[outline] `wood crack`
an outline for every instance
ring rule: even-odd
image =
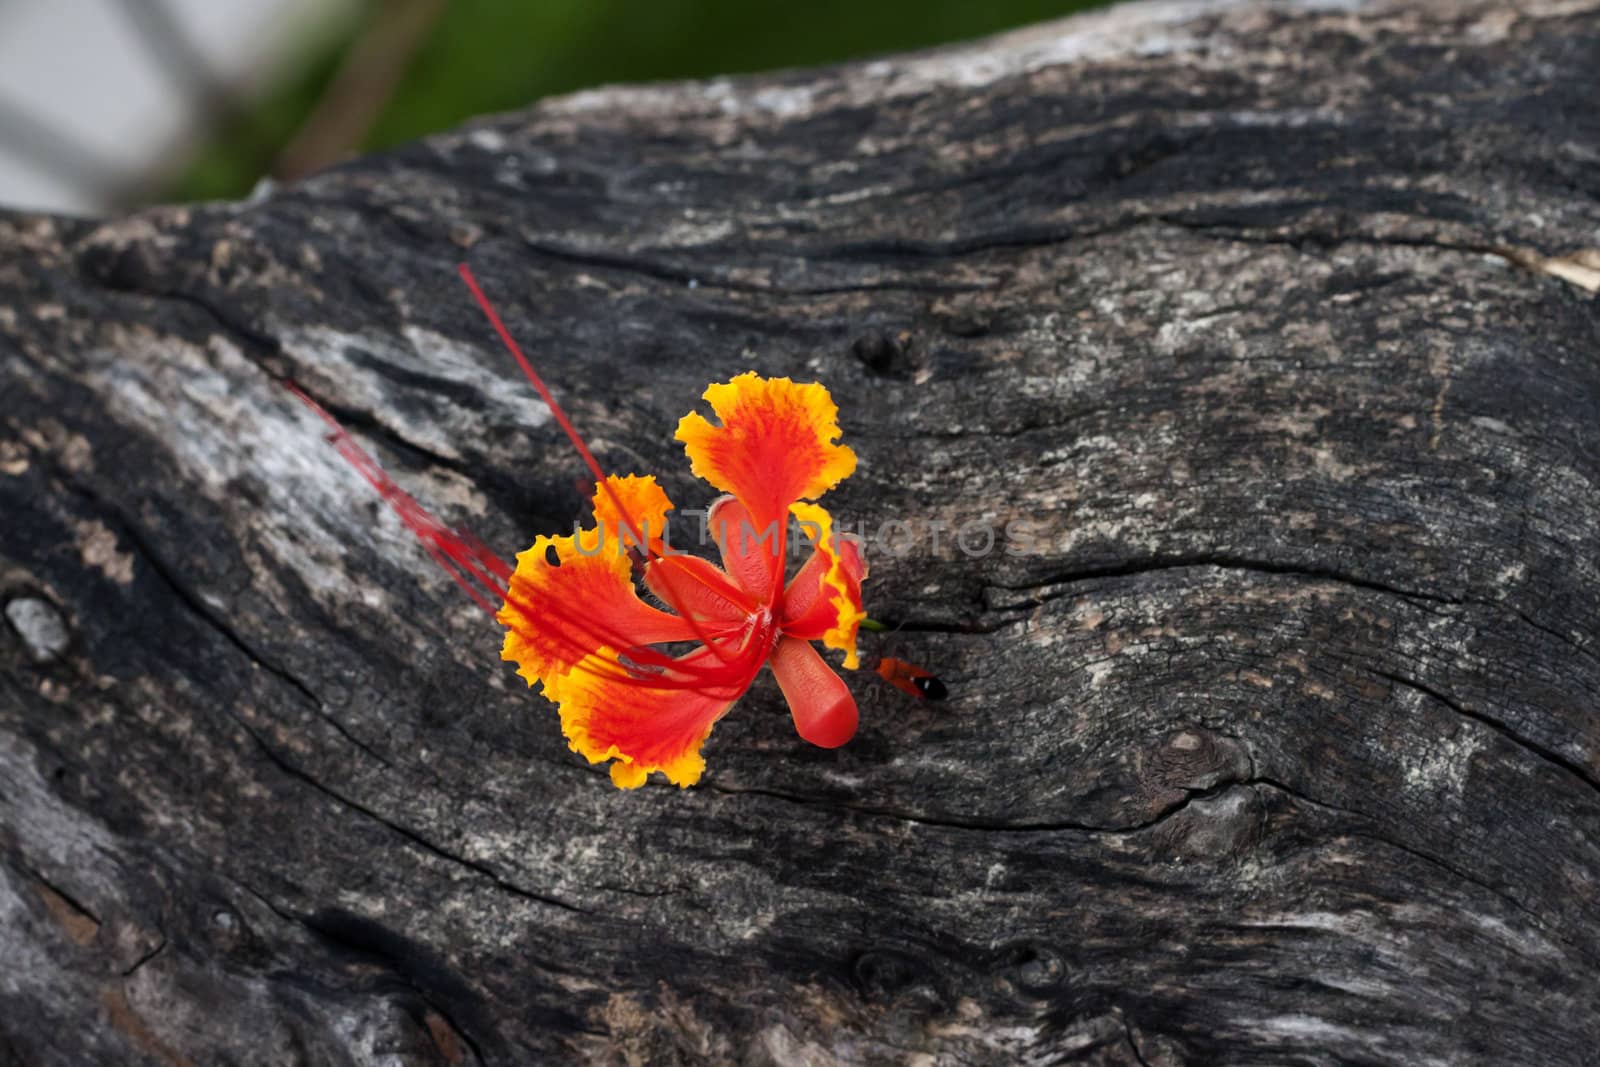
[[[1135,1035],[1131,1022],[1126,1013],[1119,1010],[1119,1016],[1127,1043],[1139,1067],[1151,1067],[1144,1054]]]
[[[1087,581],[1161,573],[1167,571],[1206,568],[1329,582],[1406,599],[1454,605],[1466,603],[1463,599],[1449,595],[1402,588],[1374,579],[1331,568],[1255,559],[1222,553],[1195,553],[1131,561],[1095,567],[1085,567],[1050,575],[1024,585],[1012,585],[990,582],[989,587],[1014,592],[1073,585]],[[1027,603],[1029,609],[1059,597],[1073,595],[1072,589],[1045,595]]]
[[[420,1002],[439,1015],[463,1041],[480,1064],[489,1062],[484,1055],[479,1039],[465,1026],[449,1006],[440,1002],[440,998],[429,993],[402,960],[387,952],[377,951],[369,944],[356,944],[349,938],[331,930],[327,922],[318,922],[315,915],[304,915],[280,905],[250,885],[235,878],[228,879],[283,921],[307,931],[321,944],[332,951],[357,957],[366,962],[376,962],[390,973],[398,983],[410,991]]]
[[[258,651],[222,616],[212,610],[176,569],[169,567],[139,526],[118,505],[78,482],[66,478],[57,468],[55,472],[58,482],[92,506],[98,515],[110,522],[184,608],[257,666],[298,694],[307,706],[347,742],[386,768],[392,769],[392,764],[383,755],[355,736],[328,712],[323,702],[305,682]]]
[[[121,972],[123,978],[130,977],[141,968],[161,954],[168,946],[169,941],[166,936],[162,936],[159,943],[152,949],[142,955],[131,965]]]
[[[327,785],[283,756],[253,728],[230,708],[224,707],[224,711],[255,743],[272,764],[285,774],[309,786],[344,807],[378,823],[426,853],[487,879],[494,887],[520,899],[579,915],[594,914],[558,898],[540,894],[509,881],[487,864],[454,853],[434,843],[420,833],[392,820]]]
[[[1373,841],[1412,856],[1447,873],[1457,879],[1492,894],[1531,920],[1536,927],[1545,933],[1553,933],[1575,950],[1579,947],[1558,929],[1552,929],[1541,916],[1516,897],[1479,877],[1454,865],[1439,857],[1400,841],[1391,835],[1380,832],[1384,821],[1367,813],[1330,804],[1315,798],[1278,780],[1267,777],[1256,777],[1254,783],[1285,794],[1304,804],[1331,812],[1355,821],[1360,827],[1339,829],[1339,834]]]
[[[1214,798],[1236,787],[1260,783],[1273,784],[1269,780],[1246,776],[1226,779],[1204,788],[1184,790],[1186,794],[1142,821],[1124,825],[1104,825],[1071,820],[1002,820],[931,815],[886,806],[863,804],[761,788],[732,787],[712,781],[705,782],[706,789],[725,795],[744,795],[765,797],[793,804],[871,818],[890,820],[945,830],[1022,835],[1072,833],[1112,836],[1130,836],[1155,828],[1198,801]]]
[[[1503,722],[1487,714],[1471,709],[1439,690],[1419,681],[1389,671],[1373,670],[1374,675],[1400,687],[1411,690],[1442,705],[1460,715],[1485,726],[1535,757],[1575,777],[1596,793],[1600,793],[1600,778],[1578,761],[1522,735]]]
[[[717,274],[715,269],[697,271],[689,267],[674,266],[631,256],[577,250],[552,244],[523,240],[523,247],[536,254],[570,264],[637,275],[686,287],[713,289],[764,296],[813,297],[873,292],[964,293],[983,291],[991,286],[968,284],[946,284],[931,282],[883,282],[809,286],[782,286],[737,282]],[[826,257],[796,249],[791,254],[813,259]]]

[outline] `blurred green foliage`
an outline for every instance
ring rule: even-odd
[[[1094,6],[1097,0],[804,0],[787,4],[754,0],[450,0],[362,147],[376,149],[404,142],[478,114],[520,107],[540,97],[608,83],[695,77],[812,65],[963,40]],[[331,43],[306,63],[300,76],[225,129],[169,195],[177,200],[245,195],[322,95],[348,46],[364,28],[358,25],[349,38]],[[366,18],[380,17],[381,2],[373,2]]]

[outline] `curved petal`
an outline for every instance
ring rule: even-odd
[[[854,471],[857,458],[849,448],[838,444],[837,408],[825,387],[816,383],[798,384],[787,378],[764,379],[749,371],[726,383],[710,385],[703,395],[722,424],[716,427],[695,411],[681,419],[675,437],[685,445],[693,473],[741,500],[762,529],[771,521],[786,521],[787,508],[796,500],[815,498]]]
[[[781,629],[788,636],[806,640],[822,639],[825,646],[845,652],[844,668],[858,668],[857,639],[859,624],[865,616],[861,601],[861,584],[868,572],[857,538],[834,532],[831,515],[819,505],[798,502],[790,509],[816,547],[784,592]]]
[[[708,510],[707,521],[710,532],[720,551],[724,570],[759,603],[770,604],[776,601],[776,591],[781,585],[784,576],[778,560],[780,528],[774,521],[762,529],[757,529],[748,509],[736,497],[725,495],[716,500]]]
[[[769,661],[781,689],[790,707],[797,731],[804,740],[823,748],[835,748],[849,741],[857,729],[858,713],[855,701],[841,679],[825,662],[809,642],[785,636],[779,640],[772,653]]]
[[[546,696],[557,700],[562,682],[583,659],[605,650],[628,649],[658,643],[697,640],[696,632],[687,620],[660,610],[642,601],[636,592],[627,555],[604,548],[604,538],[591,529],[573,537],[539,537],[531,548],[518,555],[505,602],[495,618],[507,628],[501,658],[518,663],[518,673],[530,683],[542,682]]]
[[[495,618],[507,628],[501,658],[518,663],[518,673],[530,683],[542,682],[546,696],[557,700],[561,681],[580,660],[603,650],[631,650],[648,644],[698,640],[698,632],[689,621],[659,610],[638,598],[628,551],[645,539],[658,550],[671,502],[652,476],[612,476],[596,486],[593,501],[596,527],[576,531],[573,536],[540,536],[531,548],[518,555],[504,603]]]
[[[645,585],[657,596],[681,615],[692,614],[698,619],[713,625],[743,623],[755,609],[741,588],[710,561],[691,556],[672,555],[651,562],[645,569]]]
[[[659,553],[667,527],[666,512],[673,510],[673,505],[653,476],[611,476],[597,485],[592,500],[593,510],[596,526],[607,549],[623,555],[629,547],[645,548],[648,554]]]
[[[642,785],[651,771],[662,771],[672,783],[684,788],[698,781],[706,765],[700,750],[715,723],[748,688],[761,663],[765,645],[753,645],[740,665],[739,675],[718,686],[657,688],[636,679],[618,678],[613,670],[618,662],[599,657],[576,668],[562,685],[559,709],[564,733],[571,748],[594,763],[614,758],[611,773],[613,783],[623,789]],[[701,648],[677,661],[686,668],[718,665],[710,652]]]

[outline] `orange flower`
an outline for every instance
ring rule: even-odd
[[[288,387],[333,428],[329,440],[383,496],[433,556],[507,631],[501,655],[557,706],[569,746],[592,762],[611,760],[611,780],[622,789],[638,787],[657,769],[679,787],[696,783],[705,769],[701,749],[715,723],[748,689],[764,664],[771,667],[802,738],[821,747],[837,747],[852,738],[859,720],[855,700],[811,642],[844,652],[844,667],[854,669],[865,563],[858,541],[835,531],[830,513],[812,501],[854,471],[854,452],[838,443],[837,409],[824,386],[744,374],[704,391],[718,423],[691,412],[677,426],[693,472],[727,494],[713,502],[706,519],[722,564],[673,551],[664,535],[672,504],[653,477],[606,476],[463,265],[461,273],[483,310],[596,478],[592,526],[568,536],[540,536],[510,567],[469,534],[450,530],[404,493],[320,406],[296,386]],[[791,579],[785,569],[793,521],[811,544],[810,554]],[[667,608],[654,607],[639,595],[640,584]]]
[[[557,704],[569,746],[594,763],[610,759],[612,780],[624,789],[638,786],[656,769],[681,787],[695,783],[705,767],[700,750],[715,723],[749,687],[764,663],[771,666],[802,738],[827,748],[848,742],[858,724],[855,699],[810,643],[816,639],[846,653],[846,667],[856,666],[855,641],[865,563],[855,539],[835,533],[827,511],[800,498],[819,495],[854,470],[854,453],[837,443],[836,409],[823,386],[746,374],[705,391],[721,425],[690,413],[678,426],[694,471],[727,493],[710,507],[707,520],[723,565],[673,552],[662,537],[671,503],[652,477],[605,478],[593,499],[596,525],[567,537],[541,537],[519,557],[499,619],[508,629],[502,654]],[[814,543],[809,557],[790,581],[784,567],[791,515]],[[636,590],[636,572],[650,592],[673,610],[665,612],[643,601]],[[675,654],[659,645],[690,644]]]

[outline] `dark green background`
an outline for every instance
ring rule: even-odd
[[[363,147],[371,150],[401,143],[477,114],[520,107],[542,96],[603,84],[715,75],[811,65],[962,40],[1096,6],[1095,0],[808,0],[789,4],[748,0],[451,0]],[[248,191],[317,100],[337,66],[347,40],[326,48],[297,79],[222,133],[170,195],[185,199],[240,196]]]

